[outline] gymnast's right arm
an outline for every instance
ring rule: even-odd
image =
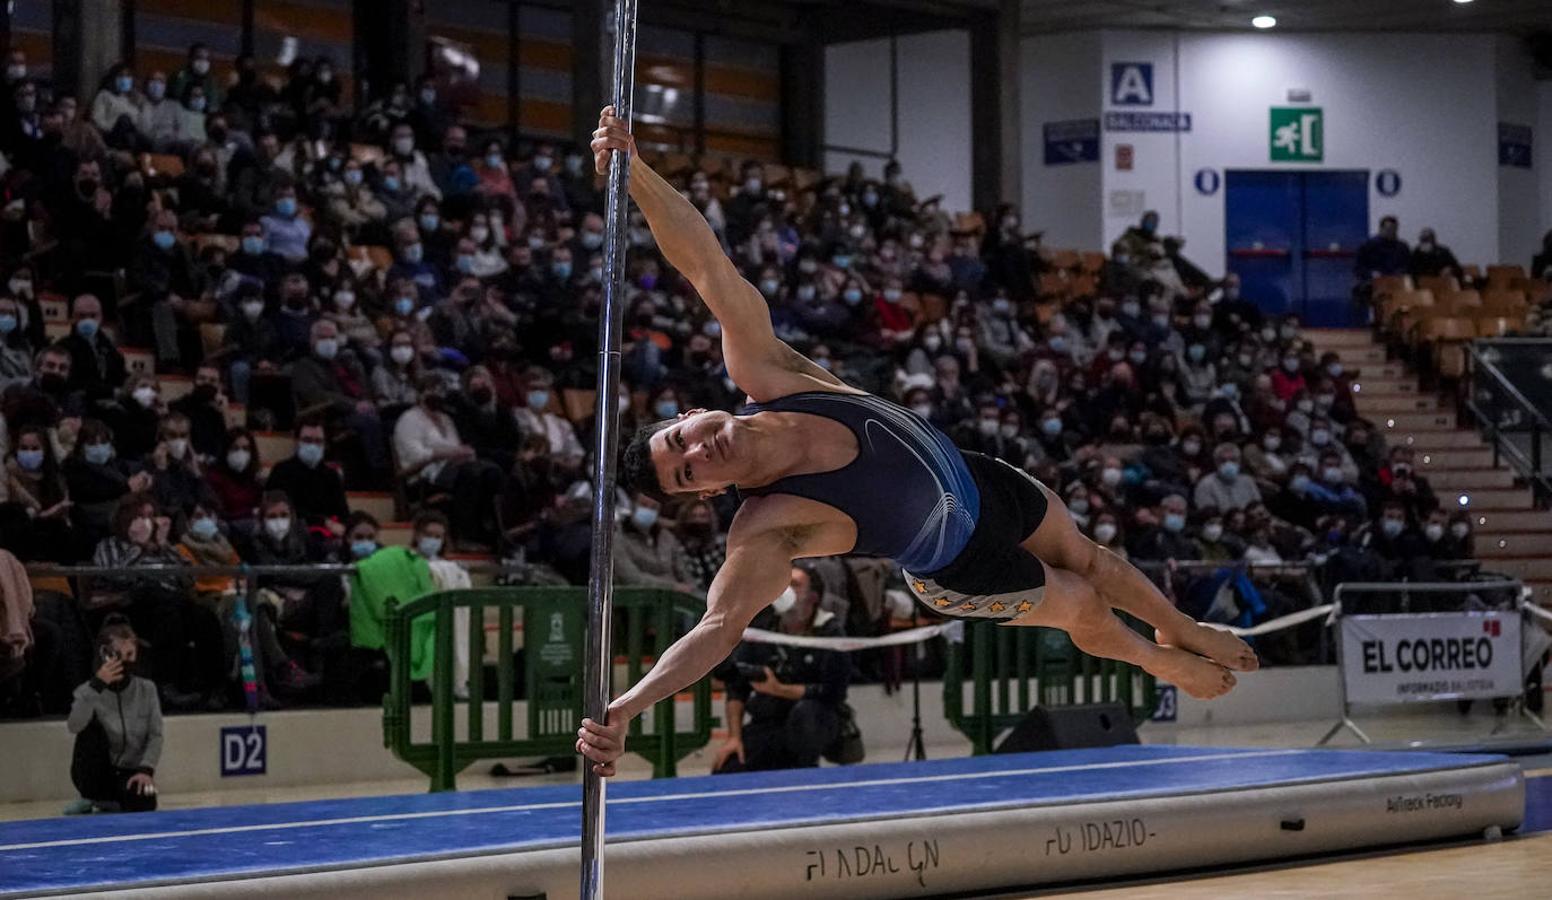
[[[609,706],[606,726],[584,719],[576,749],[595,763],[594,770],[603,776],[615,774],[615,761],[624,753],[625,732],[630,720],[654,705],[697,682],[728,656],[742,639],[743,630],[760,610],[775,600],[789,584],[791,561],[799,554],[797,545],[788,529],[776,529],[740,539],[736,521],[730,530],[728,556],[709,589],[706,614],[686,635],[673,644],[659,659],[644,678]]]

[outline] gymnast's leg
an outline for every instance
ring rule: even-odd
[[[1241,671],[1254,671],[1260,666],[1254,651],[1241,639],[1225,631],[1198,623],[1179,611],[1139,569],[1082,535],[1059,497],[1042,485],[1048,500],[1047,512],[1037,529],[1021,542],[1022,547],[1053,569],[1063,569],[1087,581],[1110,607],[1123,610],[1154,626],[1159,643],[1178,647],[1208,658],[1230,669]]]
[[[1074,573],[1043,564],[1045,571],[1044,597],[1032,610],[1006,623],[1010,625],[1055,627],[1065,630],[1079,649],[1093,656],[1115,659],[1133,664],[1200,699],[1210,699],[1224,694],[1234,686],[1235,678],[1227,669],[1201,656],[1175,647],[1156,644],[1129,627],[1113,613],[1110,606],[1086,579]]]

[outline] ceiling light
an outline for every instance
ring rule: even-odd
[[[1259,15],[1252,19],[1251,24],[1258,29],[1269,29],[1275,27],[1277,23],[1277,19],[1269,15]]]
[[[1460,4],[1467,4],[1472,2],[1472,0],[1454,0],[1455,3]]]

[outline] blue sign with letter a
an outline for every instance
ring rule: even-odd
[[[220,731],[220,772],[222,777],[228,777],[267,774],[267,728],[263,725],[223,727]]]
[[[1153,63],[1122,62],[1111,64],[1111,88],[1110,97],[1112,105],[1121,106],[1151,106],[1154,102],[1153,83]]]

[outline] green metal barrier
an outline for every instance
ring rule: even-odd
[[[385,633],[390,669],[389,691],[384,700],[384,743],[395,755],[430,776],[432,791],[456,789],[456,774],[477,760],[572,755],[582,714],[583,640],[586,616],[586,588],[568,587],[500,587],[435,593],[400,606],[389,602]],[[659,656],[677,636],[679,622],[698,617],[704,606],[698,598],[673,591],[623,587],[615,589],[617,667],[623,649],[626,681],[615,688],[623,691],[642,677],[647,656]],[[654,777],[673,777],[678,761],[708,743],[713,725],[710,680],[704,679],[692,688],[692,722],[688,731],[676,727],[674,699],[665,700],[652,709],[649,731],[645,715],[631,724],[629,748],[653,763]],[[411,642],[427,637],[413,623],[424,616],[433,619],[434,661],[431,678],[431,740],[416,741],[412,733]],[[485,650],[488,611],[495,614],[495,736],[486,735]],[[517,690],[513,631],[520,610],[526,723],[523,736],[515,735],[513,716]],[[467,701],[454,697],[454,641],[468,641],[471,679]],[[469,609],[469,633],[455,635],[454,610]]]
[[[1156,705],[1156,686],[1154,677],[1129,664],[1087,656],[1076,648],[1064,632],[1052,628],[1002,627],[990,622],[965,622],[962,641],[949,641],[943,682],[945,715],[949,722],[971,740],[975,755],[990,754],[995,738],[1037,705],[1048,707],[1117,701],[1126,705],[1137,722],[1150,717]],[[965,708],[966,662],[970,665],[970,704]]]

